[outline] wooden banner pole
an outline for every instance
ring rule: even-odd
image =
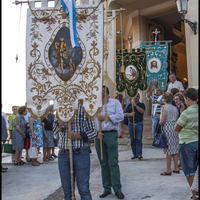
[[[134,113],[133,115],[133,136],[135,139],[135,128],[134,117]],[[132,103],[132,112],[134,112],[134,107]],[[132,100],[133,102],[133,97]]]
[[[69,150],[70,164],[70,170],[71,184],[71,192],[72,200],[75,200],[75,195],[74,184],[75,186],[74,182],[74,178],[73,163],[73,150],[72,145],[73,147],[72,142],[72,141],[73,140],[69,139]],[[70,132],[71,130],[71,125],[69,122],[68,129]]]
[[[102,139],[100,139],[100,148],[101,156],[101,160],[103,160],[103,154],[102,143]],[[99,120],[99,132],[101,132],[101,122]]]

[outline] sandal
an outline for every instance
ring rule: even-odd
[[[168,172],[163,172],[159,174],[162,175],[171,175],[171,172],[167,173]]]
[[[41,162],[37,161],[38,164],[43,164],[43,162]]]
[[[173,172],[179,174],[180,173],[179,169],[178,171],[173,170]]]
[[[32,159],[28,158],[26,158],[26,160],[27,162],[31,162]]]
[[[20,162],[22,165],[27,163],[21,160]]]
[[[30,165],[35,166],[40,166],[40,164],[36,162],[37,163],[33,163]]]
[[[14,165],[22,165],[21,162],[17,162],[19,163],[15,163]]]

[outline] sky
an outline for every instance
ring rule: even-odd
[[[21,5],[17,5],[13,4],[14,0],[2,0],[1,3],[1,95],[2,111],[6,113],[12,113],[12,106],[15,105],[20,106],[25,105],[26,99],[26,59],[25,61],[26,55],[25,49],[26,39],[26,14],[28,6],[27,3],[22,4],[21,13],[21,23],[20,20],[20,9]],[[16,64],[16,55],[18,53],[18,61]],[[19,21],[20,23],[20,29],[19,26]]]
[[[12,106],[16,105],[17,106],[21,106],[25,105],[26,99],[26,28],[27,14],[28,4],[24,3],[16,5],[13,2],[16,0],[2,0],[1,3],[1,64],[1,95],[2,111],[6,113],[12,113]],[[49,2],[49,6],[54,8],[54,2]],[[41,6],[41,2],[37,2],[35,7]],[[18,54],[18,60],[16,63],[16,54]],[[21,12],[21,17],[19,16]]]

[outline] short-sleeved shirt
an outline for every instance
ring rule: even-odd
[[[181,144],[185,142],[186,144],[198,141],[198,134],[199,136],[198,129],[198,113],[199,105],[195,104],[197,105],[192,105],[187,108],[187,109],[182,112],[177,122],[182,128],[179,133],[179,143]]]
[[[138,122],[142,122],[143,121],[143,117],[144,113],[142,115],[134,106],[135,117],[134,115],[134,120]],[[125,113],[132,113],[132,105],[131,102],[125,110]],[[139,102],[137,105],[138,106],[143,109],[145,110],[145,108],[146,108],[144,103]],[[133,123],[133,117],[131,116],[132,117],[128,117],[128,121],[132,123]]]
[[[8,117],[9,125],[8,131],[9,130],[11,130],[12,132],[13,128],[13,120],[16,115],[14,113],[12,114]]]
[[[45,118],[41,121],[44,122],[45,126],[44,125],[45,130],[47,130],[52,131],[53,129],[53,124],[49,119]]]
[[[170,82],[168,86],[167,92],[171,92],[172,87],[173,88],[176,88],[180,91],[184,91],[184,89],[183,84],[179,81],[176,80],[174,83]]]
[[[153,108],[154,110],[156,106],[156,111],[154,112],[161,112],[161,106],[163,105],[157,104],[157,107],[156,104],[153,104]],[[154,98],[155,101],[159,101],[163,101],[163,100],[162,96],[159,100],[158,99],[160,96],[155,95],[150,97]]]

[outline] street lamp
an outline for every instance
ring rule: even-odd
[[[197,33],[197,24],[196,20],[195,22],[188,21],[190,20],[185,19],[185,16],[187,12],[187,8],[188,0],[175,0],[175,3],[176,1],[178,11],[181,16],[182,20],[183,20],[187,23],[188,23],[190,27],[193,31],[196,36]]]

